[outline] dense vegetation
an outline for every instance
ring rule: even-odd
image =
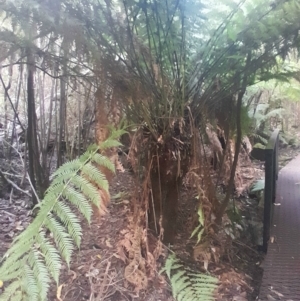
[[[32,207],[41,209],[36,218],[44,214],[38,200],[49,199],[51,166],[58,168],[66,161],[76,158],[86,151],[89,144],[95,141],[99,145],[109,138],[113,128],[127,131],[120,140],[126,142],[127,158],[141,189],[136,192],[134,213],[137,227],[149,227],[166,243],[174,243],[181,187],[184,180],[196,188],[199,201],[198,210],[199,224],[191,236],[197,236],[199,243],[222,230],[222,220],[234,192],[240,193],[243,188],[237,172],[243,151],[242,144],[255,143],[257,147],[263,147],[271,129],[278,127],[285,131],[299,124],[298,50],[300,46],[300,4],[297,0],[244,1],[152,0],[8,0],[0,2],[1,22],[0,38],[1,84],[0,113],[2,150],[6,160],[13,160],[13,151],[24,152],[24,178],[31,186]],[[31,292],[20,285],[13,288],[2,300],[24,300],[22,295]],[[37,282],[39,289],[31,289],[36,300],[46,300],[47,294]],[[77,239],[76,226],[70,230],[68,218],[55,216]],[[103,153],[116,163],[118,144]],[[226,190],[220,199],[215,189],[222,183]],[[283,105],[294,112],[294,121],[283,109]],[[38,274],[37,270],[31,275],[32,285]],[[58,281],[58,273],[55,267],[54,279]],[[76,165],[76,175],[83,170]],[[1,179],[7,180],[1,169]],[[112,174],[104,173],[109,180]],[[21,266],[18,262],[13,271]],[[70,216],[75,214],[68,208]],[[212,168],[210,158],[214,160]]]

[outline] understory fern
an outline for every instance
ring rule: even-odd
[[[99,208],[103,205],[100,191],[108,192],[108,182],[99,167],[104,167],[112,172],[116,171],[114,165],[106,156],[101,155],[101,151],[113,147],[117,147],[121,145],[116,139],[125,132],[120,130],[113,132],[109,139],[99,145],[93,145],[79,158],[63,165],[53,174],[51,184],[46,193],[44,198],[35,208],[38,212],[34,220],[13,242],[11,247],[3,257],[0,269],[0,281],[4,282],[5,286],[4,292],[0,295],[0,301],[42,301],[47,300],[48,291],[52,278],[58,284],[61,265],[63,259],[69,265],[74,248],[80,246],[82,230],[77,212],[81,213],[90,224],[92,213],[92,203]]]
[[[164,269],[161,271],[166,273],[170,281],[172,289],[173,297],[178,301],[211,301],[215,300],[214,294],[217,288],[218,279],[211,276],[200,273],[198,273],[187,268],[184,265],[173,253],[167,258]]]

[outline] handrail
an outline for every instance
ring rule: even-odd
[[[263,237],[263,251],[267,253],[268,244],[270,237],[270,232],[272,217],[273,209],[275,201],[276,195],[276,181],[278,178],[278,155],[279,129],[275,129],[272,134],[265,149],[265,178],[264,201],[264,214]]]

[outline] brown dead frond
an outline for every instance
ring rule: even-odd
[[[125,278],[130,284],[134,285],[136,292],[146,288],[148,284],[148,279],[146,273],[146,268],[145,259],[142,255],[142,238],[143,232],[141,227],[137,226],[133,229],[128,229],[123,231],[124,238],[118,243],[118,253],[120,257],[126,264],[125,272],[124,274]]]
[[[126,265],[124,273],[125,280],[134,286],[136,293],[147,288],[150,280],[151,281],[158,277],[157,270],[157,259],[162,253],[162,245],[161,241],[151,236],[151,249],[149,246],[149,242],[145,220],[146,216],[143,209],[139,208],[141,210],[136,210],[134,214],[130,219],[130,222],[128,228],[122,231],[123,239],[119,241],[117,246],[118,256]]]
[[[231,139],[227,142],[229,142],[229,146],[225,155],[224,168],[223,176],[223,180],[226,184],[229,182],[231,170],[232,165],[235,151],[235,144],[234,140]],[[240,153],[239,156],[234,179],[234,187],[238,195],[240,195],[244,189],[244,185],[242,177],[241,164],[241,160],[243,160],[243,153]]]
[[[143,245],[143,241],[144,241],[143,237],[145,234],[141,226],[137,224],[132,222],[127,230],[123,230],[124,237],[118,244],[118,252],[120,257],[126,264],[124,275],[125,279],[131,284],[135,287],[135,291],[139,292],[139,291],[147,288],[148,284],[148,280],[146,268],[146,258],[142,255]]]
[[[222,146],[217,133],[213,128],[211,124],[207,124],[206,127],[206,133],[208,137],[210,143],[213,151],[216,152],[218,157],[222,155],[223,151]],[[220,158],[219,159],[220,161]]]

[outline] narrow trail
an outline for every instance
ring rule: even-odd
[[[262,267],[264,270],[262,283],[260,291],[260,301],[271,300],[300,301],[300,154],[295,159],[290,162],[280,171],[277,183],[276,200],[271,231],[271,237],[268,248],[268,252]]]

